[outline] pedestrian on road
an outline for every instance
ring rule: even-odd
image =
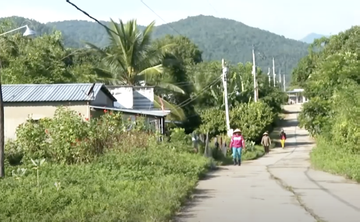
[[[286,136],[286,132],[285,134],[284,129],[282,129],[280,135],[281,147],[284,148],[285,144]]]
[[[261,142],[261,144],[262,144],[264,148],[265,154],[268,154],[269,152],[269,148],[271,144],[271,139],[268,134],[268,132],[265,132],[263,135]]]
[[[230,148],[232,149],[232,153],[234,164],[240,166],[241,164],[241,158],[242,150],[245,149],[245,141],[242,135],[241,134],[241,130],[239,129],[235,129],[237,130],[234,130],[229,147]]]

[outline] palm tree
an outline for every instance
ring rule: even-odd
[[[111,20],[110,25],[111,30],[107,30],[107,33],[110,40],[110,44],[106,49],[102,49],[92,44],[88,43],[86,44],[97,51],[102,55],[104,68],[98,66],[96,70],[98,73],[109,74],[114,78],[109,79],[109,84],[135,85],[148,85],[158,87],[170,92],[176,92],[185,93],[182,89],[173,84],[167,82],[162,79],[161,82],[161,75],[163,72],[162,62],[166,53],[169,53],[172,45],[153,44],[152,38],[155,22],[151,22],[142,32],[138,27],[136,20],[131,20],[124,24],[121,20],[117,23]],[[184,113],[181,108],[162,99],[163,102],[166,107],[171,110],[172,116],[178,119],[184,119]],[[156,107],[160,107],[161,95],[155,95],[154,104]]]

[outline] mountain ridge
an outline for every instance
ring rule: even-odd
[[[225,18],[219,18],[212,16],[198,15],[200,16],[192,16],[173,22],[156,26],[154,32],[154,38],[160,38],[168,34],[175,35],[181,34],[187,37],[196,44],[203,52],[203,60],[220,60],[223,58],[231,63],[235,64],[241,62],[243,63],[252,61],[251,52],[253,46],[257,53],[257,64],[264,72],[272,63],[272,58],[275,58],[278,70],[281,70],[289,76],[291,71],[297,64],[300,59],[307,54],[308,44],[298,40],[290,39],[263,29],[249,26],[241,22]],[[103,47],[107,46],[108,42],[108,38],[105,29],[95,22],[84,20],[67,20],[56,22],[49,22],[45,24],[32,21],[27,23],[31,28],[36,22],[35,29],[41,29],[40,34],[49,33],[49,30],[59,30],[63,33],[65,46],[76,48],[83,47],[85,42],[90,42],[98,46]],[[23,18],[15,24],[26,24],[27,19]],[[106,25],[110,23],[107,21],[100,21]],[[145,26],[138,26],[142,28]]]
[[[313,43],[315,39],[318,39],[324,37],[328,37],[325,35],[316,33],[312,32],[313,33],[310,33],[301,39],[299,40],[301,41],[309,44]]]

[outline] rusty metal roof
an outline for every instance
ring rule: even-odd
[[[104,84],[100,83],[65,83],[63,84],[14,84],[2,85],[3,101],[8,103],[17,102],[45,102],[76,101],[94,101],[99,91],[102,91],[114,101],[117,101],[111,94]]]

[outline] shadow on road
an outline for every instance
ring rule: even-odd
[[[305,146],[315,144],[312,142],[308,141],[300,142],[294,141],[292,142],[285,142],[285,148],[288,147],[292,148],[294,146]]]
[[[179,222],[186,221],[187,218],[193,218],[195,215],[195,211],[194,213],[191,209],[195,206],[202,202],[203,200],[208,198],[212,198],[214,193],[214,190],[210,189],[200,189],[196,188],[193,193],[192,198],[190,198],[181,210],[179,214],[175,216],[175,218],[171,221],[175,222]]]
[[[301,112],[299,111],[288,111],[284,110],[283,113],[286,114],[297,114]]]

